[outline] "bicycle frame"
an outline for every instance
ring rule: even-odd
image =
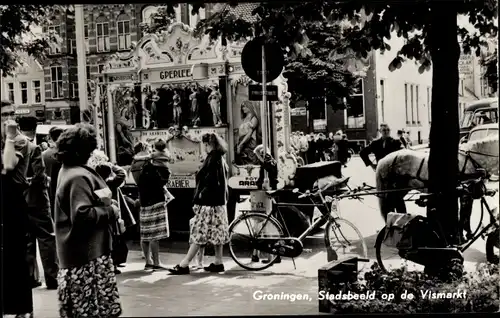
[[[474,232],[476,232],[470,240],[466,243],[460,246],[459,249],[462,252],[468,249],[472,244],[492,227],[498,227],[498,224],[497,224],[494,216],[491,209],[486,201],[485,196],[483,196],[480,201],[481,203],[481,218],[479,226],[481,226],[482,220],[483,222],[484,212],[485,207],[489,214],[490,218],[490,223],[486,226],[478,233],[477,233],[479,228]]]
[[[298,203],[279,203],[272,197],[272,202],[280,216],[282,222],[277,221],[283,224],[287,233],[285,234],[290,235],[285,223],[279,207],[295,207],[299,206],[316,207],[320,207],[325,208],[327,212],[323,212],[323,209],[319,209],[322,216],[312,223],[300,236],[296,237],[299,241],[303,242],[303,241],[312,231],[316,229],[321,222],[334,220],[335,218],[331,216],[331,209],[323,196],[322,192],[319,192],[318,195],[321,199],[321,203],[316,203],[310,198],[312,204]],[[273,216],[274,210],[266,216],[266,220],[264,224],[257,235],[258,237],[265,227],[270,218],[278,219]]]

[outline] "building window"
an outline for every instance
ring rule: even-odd
[[[127,15],[123,14],[118,17],[117,27],[118,47],[119,50],[125,50],[129,49],[131,45],[130,24],[129,18]]]
[[[8,83],[8,100],[12,103],[16,102],[15,101],[14,84],[15,83]]]
[[[33,103],[36,104],[41,104],[42,100],[41,99],[41,81],[37,80],[33,80],[35,81],[32,81],[32,89],[33,97],[32,95]]]
[[[417,124],[420,124],[419,104],[419,85],[415,85],[415,89],[416,109],[416,118]]]
[[[62,98],[64,97],[63,92],[62,68],[61,66],[60,66],[53,66],[55,67],[51,67],[51,87],[52,97],[53,99]]]
[[[74,99],[78,99],[79,95],[78,87],[78,83],[71,83],[70,86],[70,98]]]
[[[27,82],[20,82],[21,98],[21,104],[24,105],[28,104],[28,87]]]
[[[88,25],[84,25],[84,31],[85,47],[87,55],[89,53],[90,53],[89,36],[89,30]]]
[[[347,105],[346,113],[347,117],[347,128],[362,128],[365,126],[364,105],[363,82],[364,81],[360,80],[354,94],[352,94],[348,100]]]
[[[481,77],[480,81],[481,97],[483,97],[484,98],[489,96],[490,91],[487,79],[483,77]]]
[[[190,18],[191,16],[189,10],[189,4],[185,3],[179,5],[181,9],[181,22],[189,26],[190,24]]]
[[[107,52],[111,49],[110,48],[109,23],[107,22],[99,22],[101,23],[96,23],[97,35],[97,52]]]
[[[405,96],[405,110],[406,120],[406,124],[410,124],[410,121],[408,108],[409,104],[408,99],[408,84],[404,84]]]
[[[432,101],[431,96],[431,87],[427,87],[427,99],[428,115],[428,120],[430,124],[431,122],[431,105]]]
[[[381,117],[381,121],[384,122],[385,122],[385,81],[386,80],[382,79],[380,81],[380,101]]]
[[[415,124],[414,106],[414,89],[415,85],[411,84],[410,87],[410,95],[411,113],[411,123],[414,124]]]
[[[73,55],[77,53],[76,39],[71,39],[70,42],[70,54]]]
[[[60,44],[55,43],[50,46],[50,53],[53,54],[59,54],[61,53],[61,49],[59,45]],[[51,31],[59,36],[61,36],[61,25],[56,25],[52,26],[49,26],[48,28],[49,32]]]
[[[88,81],[91,77],[91,68],[90,66],[86,66],[86,75]]]

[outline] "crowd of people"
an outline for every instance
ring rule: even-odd
[[[296,153],[301,157],[305,164],[309,164],[321,161],[332,161],[337,160],[341,162],[345,165],[350,159],[351,155],[348,138],[342,131],[337,131],[336,133],[330,132],[327,137],[324,133],[316,133],[305,134],[301,132],[296,132],[292,134],[292,147]]]
[[[127,174],[125,170],[111,163],[104,153],[97,149],[97,138],[94,126],[82,123],[67,129],[51,128],[47,150],[35,144],[29,133],[14,120],[2,122],[2,208],[4,236],[10,238],[4,241],[4,292],[3,314],[18,317],[33,317],[33,300],[32,289],[41,285],[36,279],[36,239],[40,250],[46,288],[57,290],[60,317],[119,317],[122,312],[116,276],[127,259],[128,249],[123,235],[138,222],[145,263],[144,271],[169,271],[175,275],[190,274],[190,262],[196,257],[197,269],[215,273],[224,271],[222,248],[229,240],[229,226],[226,206],[228,198],[228,166],[224,158],[228,145],[217,135],[210,132],[201,138],[207,155],[196,177],[196,188],[193,204],[194,217],[190,221],[190,247],[184,259],[173,268],[167,268],[160,262],[159,241],[170,236],[167,205],[173,199],[166,187],[170,174],[168,166],[170,159],[166,142],[160,139],[155,142],[153,149],[142,143],[135,145],[135,157],[130,168],[139,190],[139,200],[133,200],[122,193],[121,189]],[[207,266],[203,266],[204,250],[207,243],[215,247],[215,260]],[[138,210],[139,222],[134,219],[134,210]]]

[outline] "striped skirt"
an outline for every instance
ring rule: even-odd
[[[167,206],[164,202],[160,202],[153,205],[145,207],[141,207],[140,214],[140,233],[142,241],[155,241],[163,239],[168,238],[170,233],[169,230],[168,215]]]

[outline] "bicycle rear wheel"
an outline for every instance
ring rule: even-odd
[[[375,245],[375,249],[377,262],[381,269],[385,272],[387,272],[394,269],[398,269],[404,267],[410,270],[424,271],[424,266],[405,259],[400,256],[399,250],[395,247],[391,247],[384,244],[386,228],[385,226],[378,234],[376,240]]]
[[[266,253],[259,252],[255,247],[254,241],[259,238],[276,238],[285,237],[283,229],[277,220],[273,217],[268,217],[267,215],[258,213],[248,213],[233,221],[229,229],[230,238],[229,247],[230,254],[233,259],[238,265],[247,270],[256,271],[263,270],[273,265],[273,264],[279,256]]]
[[[353,223],[341,218],[335,218],[333,222],[329,221],[325,229],[325,245],[337,254],[338,259],[355,256],[361,258],[368,259],[368,253],[366,243],[362,234]],[[364,261],[359,264],[359,271],[363,270],[366,264]]]

